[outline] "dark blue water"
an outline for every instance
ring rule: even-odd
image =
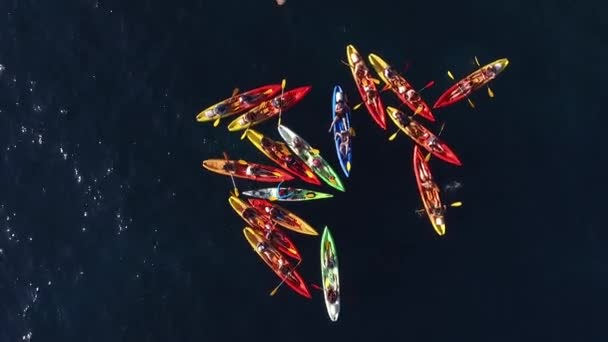
[[[603,65],[608,49],[599,5],[549,1],[494,3],[488,2],[294,1],[279,8],[274,1],[184,1],[177,3],[150,1],[70,1],[59,3],[22,0],[0,2],[0,341],[192,341],[382,339],[401,341],[605,341],[601,325],[608,271],[605,228],[600,213],[600,171],[590,163],[607,161],[600,144],[601,91],[607,72]],[[446,196],[446,201],[464,201],[464,207],[448,211],[447,236],[438,238],[426,219],[413,214],[421,206],[411,167],[412,145],[405,137],[388,143],[393,126],[383,133],[363,109],[353,114],[356,131],[352,177],[345,181],[347,193],[336,193],[327,186],[318,189],[336,194],[331,200],[285,205],[320,230],[328,224],[338,245],[343,307],[338,323],[329,322],[320,292],[309,301],[284,288],[273,298],[267,294],[279,281],[243,240],[243,223],[228,205],[229,179],[202,170],[201,160],[221,157],[222,152],[251,161],[268,162],[252,145],[224,129],[228,119],[218,128],[194,122],[198,111],[229,96],[235,86],[243,90],[287,79],[288,88],[312,84],[312,92],[284,116],[284,123],[315,145],[338,171],[332,137],[326,133],[331,117],[331,92],[335,83],[343,86],[355,103],[358,98],[349,70],[340,63],[350,42],[364,55],[377,53],[399,68],[410,65],[405,75],[418,88],[435,79],[435,86],[422,94],[430,104],[450,85],[446,70],[462,77],[475,69],[474,55],[483,63],[507,56],[512,64],[491,86],[497,96],[490,100],[483,89],[474,95],[476,110],[463,103],[437,111],[438,125],[428,124],[435,132],[443,121],[447,124],[442,136],[464,161],[461,169],[432,159],[431,168],[442,186],[456,180],[465,186]],[[304,256],[300,272],[309,282],[319,283],[318,239],[290,234]],[[280,140],[272,121],[257,127],[264,133]],[[383,95],[387,104],[399,103],[389,92]],[[257,184],[241,181],[240,190],[255,188]]]

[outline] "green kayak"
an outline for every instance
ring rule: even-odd
[[[324,294],[324,298],[328,314],[330,318],[334,322],[338,320],[340,309],[340,287],[338,267],[338,259],[334,240],[333,239],[327,226],[325,226],[321,241],[321,249],[320,253],[321,259],[321,272],[323,284],[322,286]]]
[[[294,132],[285,126],[279,124],[278,129],[279,133],[291,150],[298,156],[326,183],[336,189],[344,192],[345,189],[338,175],[326,161],[321,156],[315,149],[310,146],[307,142]]]

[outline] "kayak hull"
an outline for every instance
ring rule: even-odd
[[[406,119],[407,115],[393,107],[388,106],[387,111],[388,115],[397,127],[402,131],[416,143],[438,158],[444,161],[457,166],[461,166],[462,164],[458,157],[449,146],[442,141],[434,134],[412,118],[408,125]],[[434,138],[437,143],[434,148],[430,143]]]
[[[386,128],[386,115],[383,103],[375,84],[370,76],[359,78],[355,72],[357,65],[367,74],[369,74],[369,69],[356,49],[353,45],[348,45],[346,49],[348,63],[350,67],[352,75],[359,93],[369,113],[378,126],[385,130]],[[371,101],[368,101],[368,97],[365,90],[364,83],[368,85],[375,99]]]
[[[276,204],[274,204],[266,200],[253,198],[248,199],[249,204],[260,212],[265,213],[272,208],[271,214],[266,214],[275,222],[281,226],[292,231],[307,235],[317,236],[318,233],[315,229],[302,219],[290,211]]]
[[[268,188],[254,190],[244,191],[242,194],[246,196],[258,198],[267,200],[276,201],[294,202],[301,201],[306,201],[324,199],[331,198],[334,196],[332,194],[324,193],[305,189],[297,188],[282,188],[289,194],[289,198],[285,193],[280,196],[276,187]]]
[[[414,93],[417,95],[418,101],[411,101],[406,97],[406,92],[411,89],[415,90],[405,78],[392,69],[394,72],[394,76],[390,79],[386,77],[385,70],[393,68],[379,56],[372,53],[368,57],[370,63],[375,71],[378,75],[397,97],[413,111],[419,113],[417,114],[432,122],[436,121],[427,103],[422,98],[418,92]]]
[[[299,158],[293,154],[286,144],[275,141],[252,129],[247,131],[246,135],[249,141],[268,158],[286,170],[292,173],[307,183],[317,185],[321,185],[320,181],[312,170]],[[291,163],[285,160],[289,157],[291,157]]]
[[[249,162],[242,160],[209,159],[208,159],[202,162],[202,167],[215,173],[227,176],[231,175],[238,178],[246,179],[261,182],[281,182],[293,180],[294,176],[283,170],[275,167]],[[247,175],[247,169],[250,166],[257,167],[262,174],[256,175]],[[224,168],[228,163],[232,163],[235,167],[235,171],[231,172],[225,170]]]
[[[287,258],[286,258],[277,250],[270,246],[268,246],[266,252],[260,252],[257,247],[261,243],[269,243],[262,234],[249,227],[245,227],[243,230],[243,234],[250,245],[254,250],[266,264],[282,280],[294,291],[304,297],[309,299],[312,298],[309,290],[300,274],[295,270]],[[287,271],[285,272],[281,270],[280,263],[282,263]]]
[[[322,235],[320,252],[322,285],[324,295],[324,299],[330,320],[334,322],[338,320],[340,309],[340,287],[338,258],[335,243],[331,234],[327,226],[326,226]],[[330,292],[335,292],[335,298],[332,302],[330,298]],[[328,261],[333,258],[332,266]]]
[[[281,90],[281,84],[272,84],[256,88],[223,100],[209,107],[202,110],[196,117],[197,122],[208,122],[238,114],[251,109],[263,102],[279,94]],[[221,114],[216,114],[215,109],[222,105],[226,106],[226,111]]]
[[[340,151],[340,147],[342,140],[337,133],[350,131],[351,127],[350,120],[350,111],[346,111],[344,115],[344,119],[336,122],[332,129],[333,136],[339,163],[340,163],[341,168],[346,177],[349,177],[352,163],[352,138],[348,143],[347,152],[344,156]],[[342,98],[346,99],[346,96],[339,84],[334,87],[332,98],[332,122],[336,116],[336,103],[338,94],[342,94]]]
[[[474,92],[487,84],[498,76],[509,64],[509,60],[505,58],[502,58],[481,67],[465,77],[447,89],[437,100],[433,106],[434,109],[450,106],[466,98]],[[484,71],[492,67],[496,70],[494,77],[488,78],[484,76]]]
[[[319,154],[314,154],[312,146],[300,136],[284,125],[279,125],[278,128],[279,133],[290,149],[295,154],[306,163],[307,166],[320,178],[327,184],[336,189],[343,192],[346,191],[338,175],[324,158]],[[319,163],[319,167],[314,165],[315,159]],[[299,148],[296,142],[299,141],[300,146]]]
[[[249,226],[255,229],[265,236],[270,242],[274,246],[280,251],[290,257],[297,260],[301,260],[301,255],[291,240],[279,230],[275,229],[272,221],[264,215],[263,215],[254,208],[250,206],[245,202],[234,196],[230,196],[229,203],[234,210]],[[270,229],[271,232],[268,238],[266,234]]]
[[[228,130],[232,132],[242,130],[259,124],[273,117],[277,116],[282,111],[283,114],[304,98],[310,91],[312,87],[310,86],[304,86],[292,89],[276,96],[273,99],[267,100],[261,103],[235,119],[228,125]],[[284,104],[281,109],[271,104],[276,100],[282,98],[283,98]]]
[[[441,214],[435,214],[432,210],[432,208],[443,208],[443,205],[441,201],[439,189],[434,181],[427,162],[426,162],[423,154],[420,150],[417,145],[414,146],[413,161],[413,166],[417,185],[424,207],[426,213],[434,229],[438,235],[443,236],[446,232],[445,218],[443,214],[443,210],[441,210]],[[426,182],[433,185],[429,188],[427,188],[422,185]]]

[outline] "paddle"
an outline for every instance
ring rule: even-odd
[[[232,98],[238,94],[239,90],[238,88],[234,88],[232,94],[229,99],[232,100]],[[221,119],[221,115],[214,121],[213,126],[213,127],[217,127],[219,124]]]
[[[291,274],[300,264],[302,260],[299,260],[297,264],[292,268],[282,280],[270,293],[270,296],[274,296],[279,289],[288,278]]]
[[[450,207],[460,207],[464,204],[461,202],[459,200],[448,205]],[[425,211],[425,209],[418,209],[414,211],[416,212],[415,213],[419,215],[423,214]]]
[[[489,97],[492,98],[494,97],[494,93],[493,92],[489,86],[490,85],[486,85],[488,92]],[[481,67],[479,62],[477,56],[475,56],[475,61],[478,67]]]
[[[232,173],[229,173],[233,186],[234,191],[234,195],[237,197],[239,197],[239,193],[235,182],[234,177]],[[224,158],[226,161],[230,161],[229,160],[228,156],[226,152],[223,152]]]
[[[283,100],[284,91],[286,86],[286,79],[283,79],[281,85],[281,100]],[[279,109],[279,111],[278,126],[282,125],[281,124],[282,114],[282,105]]]

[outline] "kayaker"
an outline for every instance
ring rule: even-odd
[[[312,154],[309,154],[309,159],[308,161],[314,168],[318,168],[322,167],[322,163],[321,158]]]
[[[295,136],[292,141],[292,146],[295,151],[293,151],[297,154],[299,154],[305,149],[305,145],[304,143],[300,137]]]
[[[287,102],[286,99],[283,98],[283,96],[278,96],[271,100],[272,107],[273,106],[276,110],[280,110],[284,108]]]
[[[393,78],[397,76],[396,73],[393,68],[389,67],[384,70],[384,75],[388,80],[392,80]]]
[[[334,304],[337,300],[338,294],[337,296],[337,291],[335,291],[333,286],[330,286],[327,291],[327,298],[329,303]]]
[[[257,217],[257,213],[253,210],[249,208],[246,208],[243,212],[242,214],[243,218],[247,221],[252,221],[256,219]]]
[[[225,172],[231,173],[235,173],[237,169],[236,164],[233,162],[235,161],[226,161],[222,167]]]
[[[340,139],[339,150],[340,154],[345,158],[347,156],[350,144],[350,131],[348,130],[343,130],[345,131],[337,132],[335,136],[335,137]]]
[[[268,214],[270,218],[274,220],[281,219],[283,216],[282,212],[275,207],[273,206],[267,206],[264,208],[266,213]]]
[[[205,111],[205,116],[208,118],[212,118],[223,114],[226,113],[229,107],[226,103],[221,103],[217,105],[211,110],[209,110]]]
[[[419,94],[413,89],[409,89],[406,93],[406,97],[410,102],[415,103],[419,102],[421,98]]]
[[[441,146],[437,137],[435,136],[431,136],[428,140],[428,147],[433,151],[438,152],[442,152],[443,150]]]
[[[264,169],[258,165],[256,164],[249,164],[246,169],[246,175],[251,177],[258,176],[276,176],[274,173],[268,170]]]
[[[241,94],[238,99],[239,103],[243,105],[249,106],[256,103],[255,102],[261,97],[259,95],[257,96],[250,94]]]
[[[245,124],[251,123],[256,119],[257,113],[255,109],[247,112],[242,118],[242,123]]]

